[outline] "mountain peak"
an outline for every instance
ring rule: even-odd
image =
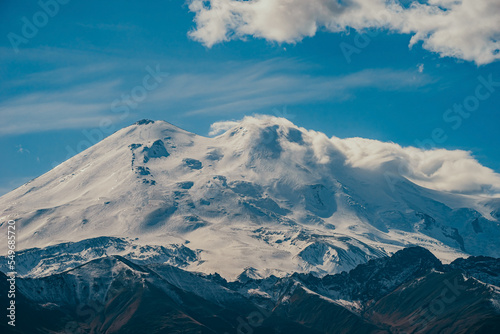
[[[275,134],[286,135],[292,129],[295,131],[302,132],[297,126],[287,119],[279,117],[263,115],[258,116],[248,116],[237,122],[232,121],[228,122],[219,122],[212,124],[212,129],[217,129],[220,131],[226,130],[221,136],[226,137],[233,137],[237,135],[243,136],[249,134],[258,136],[262,133],[273,131]]]
[[[248,160],[251,165],[258,160],[262,160],[262,163],[269,159],[273,164],[278,158],[282,158],[282,153],[287,152],[292,153],[297,145],[311,144],[312,139],[308,135],[308,131],[300,128],[295,125],[287,119],[271,116],[259,116],[255,117],[246,117],[239,122],[226,122],[214,123],[212,126],[212,132],[225,131],[222,135],[216,137],[218,141],[226,141],[230,143],[235,147],[247,151]]]
[[[247,276],[285,275],[292,272],[313,272],[322,275],[348,270],[371,259],[389,255],[407,246],[416,244],[428,248],[441,260],[449,262],[464,254],[498,256],[500,249],[495,241],[500,237],[500,227],[474,210],[475,201],[453,194],[424,189],[397,174],[399,183],[389,184],[384,169],[353,166],[347,157],[348,148],[355,151],[352,155],[366,165],[387,157],[386,152],[396,148],[380,143],[373,152],[363,146],[365,142],[350,143],[298,127],[284,118],[263,116],[245,118],[240,121],[218,125],[227,132],[214,138],[198,136],[163,121],[142,120],[119,131],[37,179],[0,198],[0,217],[16,220],[22,233],[18,244],[41,248],[105,236],[134,239],[141,252],[132,258],[158,259],[173,245],[189,245],[190,253],[183,256],[186,269],[208,273],[218,272],[227,279],[234,279],[247,267]],[[110,255],[135,253],[131,250],[106,253]]]
[[[134,125],[141,125],[154,124],[155,121],[147,119],[144,119],[140,120],[134,123]]]

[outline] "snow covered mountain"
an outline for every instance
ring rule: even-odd
[[[287,120],[273,117],[248,117],[217,137],[209,138],[190,133],[163,121],[144,120],[121,130],[41,176],[0,198],[0,220],[3,226],[10,218],[17,221],[20,275],[35,277],[58,273],[103,256],[118,255],[137,264],[168,263],[190,271],[218,273],[227,279],[243,278],[254,279],[271,275],[282,276],[296,272],[312,272],[321,276],[349,270],[371,259],[388,256],[407,246],[417,245],[427,248],[446,264],[460,256],[477,255],[500,257],[500,200],[495,188],[482,184],[482,192],[460,192],[446,188],[436,181],[440,188],[430,186],[423,180],[398,173],[398,162],[391,152],[398,145],[387,143],[372,150],[373,140],[327,138],[324,134],[297,127]],[[352,156],[357,146],[363,146],[363,156],[354,163]]]
[[[282,278],[271,276],[264,279],[246,279],[228,282],[218,275],[206,275],[189,272],[167,264],[136,264],[120,256],[103,257],[62,273],[39,278],[17,278],[18,325],[14,329],[4,322],[0,323],[0,331],[7,333],[273,333],[462,333],[497,333],[500,329],[500,294],[499,279],[500,259],[473,257],[456,261],[449,265],[444,265],[427,250],[418,246],[399,251],[392,256],[369,261],[348,272],[319,278],[312,274],[296,274]],[[4,274],[0,272],[0,288],[8,289],[8,283]],[[7,294],[1,294],[0,303],[8,303]]]

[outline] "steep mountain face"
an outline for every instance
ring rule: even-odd
[[[241,280],[229,282],[216,274],[193,273],[167,264],[150,264],[138,265],[120,256],[103,257],[62,273],[39,278],[17,278],[18,298],[22,310],[30,311],[30,318],[41,321],[21,321],[16,333],[198,333],[471,333],[496,333],[500,328],[500,287],[477,278],[492,282],[498,279],[500,272],[481,265],[487,262],[498,268],[500,260],[483,257],[479,263],[476,258],[462,259],[454,264],[444,265],[428,251],[418,246],[395,253],[392,257],[373,260],[358,266],[352,271],[320,278],[312,274],[297,274],[283,278],[272,276],[262,279],[245,278]],[[0,272],[0,283],[5,286],[6,278]],[[5,333],[14,332],[5,327]]]
[[[119,255],[137,264],[168,263],[193,271],[208,273],[217,272],[227,279],[234,279],[244,271],[249,278],[286,275],[295,272],[313,272],[320,276],[349,270],[372,259],[388,256],[407,246],[420,245],[430,250],[443,261],[450,262],[462,255],[479,255],[500,257],[498,212],[500,208],[499,200],[435,191],[421,187],[398,175],[391,175],[389,183],[385,171],[352,166],[335,142],[320,133],[299,128],[286,120],[277,118],[248,118],[219,137],[205,138],[185,131],[163,121],[142,121],[123,129],[36,179],[0,198],[1,226],[9,219],[17,220],[20,275],[35,277],[61,272],[102,256]]]
[[[388,326],[394,328],[403,328],[408,332],[426,333],[430,332],[441,333],[497,333],[500,329],[500,315],[498,307],[499,288],[487,285],[473,279],[466,279],[461,272],[440,273],[434,272],[420,279],[409,282],[376,302],[369,310],[365,316],[379,326]]]

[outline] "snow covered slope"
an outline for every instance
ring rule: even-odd
[[[0,198],[0,219],[2,226],[8,219],[16,219],[18,228],[18,247],[33,259],[24,269],[24,274],[39,276],[57,271],[57,256],[71,253],[74,265],[105,255],[122,255],[131,260],[140,259],[141,263],[166,262],[164,254],[172,254],[187,270],[216,273],[233,280],[242,272],[254,278],[273,274],[279,276],[294,272],[335,273],[350,269],[373,258],[389,255],[408,245],[419,245],[430,250],[442,261],[448,262],[467,254],[500,257],[499,200],[494,193],[461,194],[418,185],[384,165],[379,168],[370,167],[370,150],[360,163],[353,163],[344,146],[353,145],[352,141],[329,138],[324,134],[299,128],[281,117],[247,118],[220,136],[208,138],[189,133],[166,122],[144,120],[123,129],[36,179]],[[105,251],[98,252],[92,240],[100,237],[118,238],[127,244],[120,249],[106,242]],[[385,152],[376,151],[372,156],[379,156]]]

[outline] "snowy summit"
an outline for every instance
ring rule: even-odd
[[[341,139],[296,126],[286,119],[262,116],[246,118],[239,122],[223,122],[212,125],[213,134],[224,133],[212,138],[197,136],[163,121],[143,120],[121,130],[41,176],[0,198],[0,216],[4,219],[16,219],[20,231],[18,245],[22,250],[18,256],[37,260],[21,261],[20,275],[41,276],[64,270],[106,255],[120,255],[137,263],[170,263],[191,271],[219,274],[231,280],[242,274],[250,277],[283,276],[293,272],[313,272],[321,275],[349,270],[370,259],[388,256],[403,248],[413,245],[425,247],[446,263],[465,255],[485,255],[500,257],[500,197],[500,177],[463,151],[425,150],[359,138]]]

